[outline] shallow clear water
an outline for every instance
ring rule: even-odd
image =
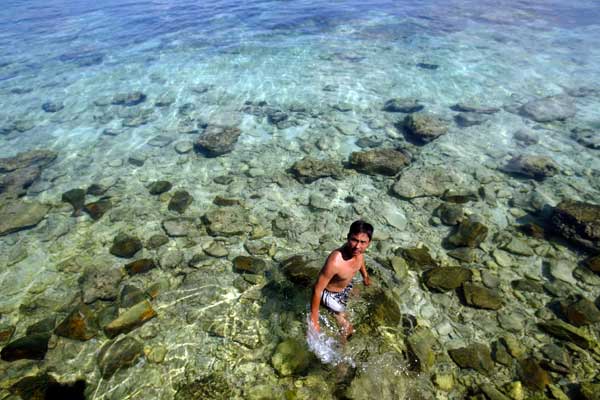
[[[565,198],[598,203],[600,188],[599,134],[600,124],[600,8],[597,1],[433,1],[213,1],[119,1],[3,2],[0,18],[0,159],[37,149],[56,151],[56,158],[20,188],[5,180],[0,186],[1,202],[39,202],[49,207],[32,227],[0,235],[0,328],[15,327],[11,340],[25,336],[28,326],[52,314],[59,322],[94,289],[84,283],[90,267],[118,270],[134,259],[151,258],[161,265],[146,274],[106,278],[115,293],[87,302],[95,314],[120,300],[121,289],[129,284],[146,291],[158,284],[151,303],[158,316],[127,334],[144,344],[144,354],[135,364],[103,379],[98,366],[98,350],[109,340],[101,332],[86,342],[53,335],[44,361],[0,362],[0,397],[10,393],[21,378],[48,372],[61,383],[86,380],[85,397],[92,399],[155,398],[194,398],[208,392],[216,398],[369,398],[452,398],[461,398],[474,378],[441,355],[432,370],[418,373],[407,356],[405,337],[412,331],[402,322],[374,316],[384,289],[400,312],[436,333],[436,354],[476,341],[490,342],[506,333],[497,314],[465,307],[457,297],[429,292],[420,282],[421,272],[411,269],[403,275],[390,266],[395,249],[426,245],[441,265],[467,265],[478,273],[487,268],[500,280],[507,315],[531,320],[512,332],[533,352],[550,339],[535,339],[534,313],[554,298],[524,299],[510,290],[510,281],[526,277],[544,283],[552,260],[568,260],[567,293],[597,297],[599,286],[593,277],[573,278],[572,271],[587,253],[560,243],[531,239],[532,256],[509,254],[506,264],[497,251],[503,230],[516,236],[517,227],[535,212],[517,199],[533,191],[552,207]],[[280,269],[281,262],[294,254],[308,254],[322,262],[327,253],[343,243],[349,223],[361,217],[374,223],[377,235],[367,258],[376,286],[357,296],[349,311],[358,329],[341,356],[330,345],[314,340],[310,343],[324,361],[346,357],[351,363],[324,363],[310,357],[308,367],[284,375],[272,361],[279,343],[291,338],[306,347],[306,310],[311,288],[291,283]],[[477,262],[461,263],[449,256],[443,241],[453,229],[431,219],[444,191],[405,198],[394,193],[395,177],[363,174],[348,167],[350,153],[375,148],[404,148],[412,154],[411,170],[424,174],[436,168],[457,173],[452,183],[461,190],[489,194],[465,206],[467,214],[482,215],[491,231]],[[426,144],[413,142],[400,125],[409,112],[384,112],[384,103],[393,98],[413,99],[446,122],[449,132]],[[157,248],[146,247],[129,260],[108,253],[118,231],[133,234],[146,244],[153,235],[166,233],[165,220],[182,217],[189,223],[186,235],[168,234],[168,243]],[[96,222],[85,213],[79,216],[60,197],[69,190],[98,183],[107,191],[85,197],[87,202],[109,197],[113,207]],[[194,150],[192,145],[212,126],[238,127],[241,133],[232,150],[212,158]],[[519,111],[525,103],[554,95],[568,96],[574,115],[541,123]],[[508,173],[504,166],[517,154],[551,157],[558,173],[541,181]],[[232,235],[211,232],[205,213],[224,206],[213,204],[216,196],[238,200],[242,215],[228,224],[246,227]],[[289,169],[304,157],[332,161],[345,170],[345,176],[301,183]],[[267,262],[266,272],[244,278],[231,264],[236,256],[250,254]],[[456,103],[497,110],[466,126],[457,121]],[[181,216],[166,206],[175,190],[187,190],[194,200]],[[157,180],[169,180],[175,189],[160,196],[148,195],[148,185]],[[457,382],[449,391],[434,382],[450,370]],[[518,379],[509,367],[492,379],[503,383]],[[129,105],[118,104],[117,95],[144,93]],[[591,131],[586,143],[573,135],[576,129]],[[564,389],[568,379],[562,376],[554,379]],[[191,266],[195,254],[206,258]],[[575,382],[588,379],[577,371]],[[526,130],[529,140],[514,134]]]

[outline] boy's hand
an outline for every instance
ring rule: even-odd
[[[364,284],[365,286],[369,286],[371,283],[370,277],[366,276],[364,279]]]

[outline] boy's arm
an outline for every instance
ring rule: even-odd
[[[362,264],[360,270],[361,276],[362,274],[364,284],[367,286],[369,286],[371,282],[366,269],[366,264],[363,257]]]
[[[311,312],[310,316],[312,323],[318,333],[320,331],[319,318],[319,308],[323,291],[331,280],[335,274],[335,268],[334,264],[332,260],[333,256],[330,256],[327,261],[325,265],[320,272],[316,282],[313,288],[313,293],[311,303]]]

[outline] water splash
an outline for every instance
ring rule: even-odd
[[[310,313],[306,316],[307,328],[307,344],[310,351],[314,353],[321,362],[325,364],[330,364],[334,366],[344,363],[349,365],[355,368],[355,361],[349,356],[344,354],[344,349],[340,339],[329,335],[324,331],[326,330],[337,329],[331,325],[327,319],[322,316],[320,318],[322,328],[320,332],[317,332],[310,319]]]

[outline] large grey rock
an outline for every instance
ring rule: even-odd
[[[110,341],[104,344],[99,352],[97,361],[102,375],[105,379],[110,378],[117,370],[131,366],[136,362],[143,353],[143,344],[134,338],[127,336],[123,336],[121,337]]]
[[[521,175],[539,180],[556,175],[559,171],[559,167],[550,157],[535,155],[520,155],[512,158],[503,168],[504,171]]]
[[[205,214],[204,218],[209,234],[216,236],[233,236],[245,234],[250,232],[252,228],[248,220],[248,216],[245,210],[240,207],[221,207],[208,212]]]
[[[551,219],[551,223],[553,227],[560,235],[574,243],[596,252],[600,252],[600,205],[571,200],[566,200],[559,203],[554,209]]]
[[[555,96],[550,96],[531,101],[522,106],[520,110],[521,114],[537,122],[549,122],[559,120],[564,120],[573,117],[576,113],[576,107],[574,102],[570,97],[563,95],[559,95]]]
[[[119,284],[123,277],[121,270],[107,265],[93,265],[86,268],[80,280],[84,302],[88,304],[93,302],[98,299],[103,300],[113,300],[117,298]]]
[[[36,202],[27,202],[20,200],[13,200],[15,201],[10,201],[0,206],[0,236],[6,235],[15,232],[36,226],[46,215],[50,208],[49,206]]]
[[[379,175],[394,176],[409,164],[411,160],[410,155],[406,152],[393,149],[377,149],[359,152],[353,152],[350,156],[349,162],[351,166],[361,172],[372,175]]]
[[[195,147],[197,151],[211,157],[219,156],[230,152],[234,149],[238,139],[241,134],[241,130],[239,128],[233,127],[213,125],[209,125],[195,143]]]
[[[290,169],[291,172],[298,181],[302,183],[311,183],[319,179],[329,177],[336,179],[341,179],[343,176],[343,169],[339,163],[327,160],[321,160],[307,157],[295,162]]]
[[[438,167],[433,167],[411,166],[403,171],[392,188],[392,192],[400,197],[409,199],[428,196],[441,196],[449,189],[462,186],[468,184],[467,178],[453,170],[448,168]]]
[[[425,284],[429,289],[442,292],[457,289],[466,281],[470,280],[472,276],[471,270],[459,267],[438,267],[426,271],[423,275],[423,280]]]
[[[435,115],[423,113],[415,113],[407,116],[404,120],[404,128],[412,137],[423,143],[428,143],[446,133],[448,129],[448,123]]]
[[[494,363],[491,357],[490,349],[484,344],[475,343],[469,346],[461,348],[449,350],[448,352],[453,361],[462,368],[471,368],[483,374],[490,374],[494,368]]]

